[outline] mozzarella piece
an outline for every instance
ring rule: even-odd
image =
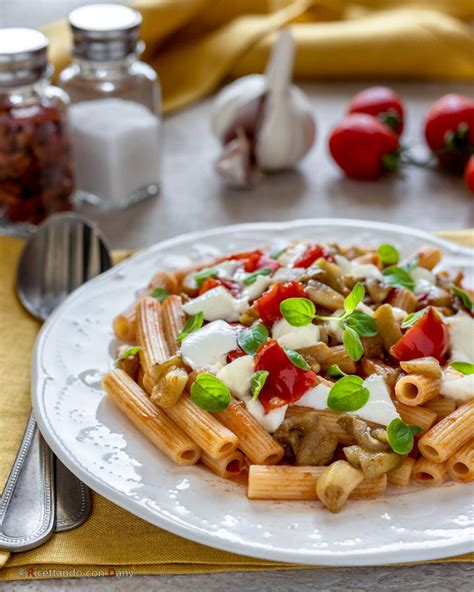
[[[288,405],[276,408],[266,413],[262,404],[258,400],[252,400],[250,397],[246,402],[247,409],[264,429],[270,433],[274,433],[284,420]]]
[[[220,320],[216,320],[193,332],[184,339],[181,345],[181,353],[184,361],[194,370],[206,369],[214,371],[218,371],[225,364],[227,353],[237,348],[237,337],[234,328],[224,321]]]
[[[436,283],[436,278],[434,274],[430,271],[421,267],[416,267],[409,272],[410,277],[415,281],[414,293],[418,295],[424,293],[429,292]]]
[[[474,319],[467,314],[463,313],[458,313],[457,315],[443,319],[449,326],[451,342],[451,360],[474,363]]]
[[[254,363],[253,356],[249,355],[246,355],[236,359],[225,366],[217,373],[217,377],[228,387],[232,394],[232,395],[241,400],[243,400],[250,393],[250,384],[252,375],[254,372]]]
[[[327,409],[327,400],[330,390],[330,389],[326,384],[320,383],[315,387],[309,390],[297,401],[293,403],[294,406],[298,406],[309,407],[318,410],[322,410]]]
[[[400,323],[404,320],[408,313],[404,310],[398,307],[392,307],[392,313],[396,322]]]
[[[441,383],[440,393],[445,396],[451,398],[460,403],[468,401],[474,397],[474,374],[469,375],[465,375],[451,367],[447,367],[443,372],[443,375]]]
[[[319,329],[316,325],[310,324],[299,327],[295,327],[288,323],[285,319],[281,319],[274,324],[272,330],[272,337],[277,340],[280,345],[293,349],[308,347],[319,341]]]
[[[357,305],[356,309],[357,311],[362,312],[368,315],[369,316],[373,317],[374,313],[374,311],[368,306],[362,302],[361,302]]]
[[[251,301],[259,297],[268,287],[272,283],[272,279],[268,276],[258,275],[254,283],[244,288],[242,292],[242,297],[247,300]]]
[[[378,267],[372,264],[354,264],[353,262],[350,273],[354,278],[359,279],[364,279],[368,277],[373,277],[380,280],[384,279],[383,275]]]
[[[349,275],[351,274],[352,270],[352,265],[350,260],[345,257],[341,255],[335,255],[335,259],[337,264],[341,269],[344,274]]]
[[[183,310],[189,315],[194,315],[201,311],[204,313],[204,319],[208,321],[214,321],[220,319],[231,322],[239,320],[241,315],[248,306],[248,302],[244,299],[237,299],[232,296],[228,290],[221,286],[218,286],[191,300],[183,305]]]
[[[387,426],[395,418],[401,419],[392,401],[387,387],[383,379],[378,374],[373,374],[364,380],[363,384],[369,391],[369,399],[364,406],[351,414],[356,415],[363,419],[385,426]]]
[[[328,334],[331,338],[333,344],[341,344],[343,341],[343,334],[344,330],[339,322],[335,320],[334,321],[325,321],[324,324]],[[334,317],[338,317],[343,310],[337,310],[331,315]]]
[[[212,267],[212,269],[216,270],[219,278],[226,279],[232,279],[234,274],[236,270],[239,265],[239,262],[235,260],[226,260]]]
[[[280,264],[286,267],[290,267],[294,262],[296,262],[305,251],[307,247],[307,245],[303,243],[295,243],[297,244],[290,245],[277,259]]]

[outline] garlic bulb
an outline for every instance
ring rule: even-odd
[[[282,32],[270,58],[265,74],[245,76],[233,82],[221,91],[215,101],[212,120],[212,127],[215,134],[224,146],[224,153],[216,163],[216,171],[228,182],[234,185],[243,186],[248,185],[248,176],[242,175],[242,157],[238,178],[246,179],[241,185],[235,175],[229,175],[229,167],[223,170],[222,163],[226,161],[227,146],[240,135],[240,139],[232,148],[234,156],[238,152],[242,155],[243,150],[242,135],[247,138],[250,148],[249,157],[246,161],[249,167],[252,161],[262,171],[276,171],[291,168],[310,150],[315,138],[315,124],[309,101],[303,92],[291,83],[295,49],[292,34],[287,30]],[[235,166],[231,169],[236,172]]]

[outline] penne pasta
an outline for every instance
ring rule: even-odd
[[[171,295],[164,300],[162,307],[162,316],[164,332],[169,351],[171,355],[175,354],[178,350],[178,336],[182,331],[185,323],[186,317],[182,307],[182,302],[180,297],[175,295]]]
[[[144,297],[137,304],[136,310],[137,316],[136,326],[137,332],[137,342],[141,348],[140,353],[140,360],[146,375],[151,375],[154,384],[153,373],[154,368],[168,359],[169,353],[167,345],[164,337],[162,320],[161,315],[161,305],[157,299],[150,297]],[[144,383],[148,391],[149,387],[146,380]]]
[[[384,304],[375,310],[373,317],[378,329],[378,333],[382,341],[384,348],[388,352],[393,344],[395,343],[403,336],[400,328],[394,317],[392,307],[390,304]]]
[[[387,473],[387,480],[389,484],[394,486],[403,488],[408,487],[411,477],[412,470],[415,463],[415,459],[410,457],[406,457],[400,467],[393,469]]]
[[[389,299],[390,304],[394,307],[400,308],[408,313],[414,312],[417,309],[418,301],[414,293],[410,290],[403,287],[399,287],[394,290]]]
[[[427,269],[431,271],[441,260],[442,254],[439,248],[435,247],[424,247],[418,254],[418,266]]]
[[[316,280],[309,280],[306,292],[309,299],[313,301],[316,305],[324,308],[332,312],[342,309],[344,304],[344,296],[329,286]]]
[[[409,425],[414,425],[420,427],[424,433],[431,428],[436,421],[437,417],[435,412],[427,408],[420,406],[408,406],[397,401],[393,402],[403,422]]]
[[[447,463],[436,463],[422,456],[416,460],[412,470],[411,478],[414,482],[425,485],[440,486],[444,483],[447,475]]]
[[[201,451],[198,445],[185,433],[162,411],[151,403],[146,394],[123,370],[115,369],[105,375],[102,384],[108,395],[117,406],[146,437],[172,460],[181,465],[188,465],[195,464],[199,459]]]
[[[205,465],[212,471],[219,476],[228,479],[235,477],[240,474],[245,467],[245,458],[242,452],[236,450],[219,459],[216,459],[204,452],[201,455],[201,462]]]
[[[149,292],[158,287],[164,288],[172,294],[178,294],[180,289],[179,281],[176,276],[176,273],[172,272],[158,271],[153,277],[148,287]]]
[[[432,357],[424,357],[406,361],[400,361],[400,367],[408,374],[419,374],[431,376],[435,378],[441,379],[442,375],[441,367],[439,361]]]
[[[447,462],[447,468],[449,476],[454,480],[463,483],[467,483],[474,480],[474,439],[471,439],[452,455]]]
[[[245,454],[253,464],[263,464],[268,465],[275,464],[282,459],[284,451],[281,445],[265,430],[261,426],[257,421],[247,410],[246,406],[243,402],[234,400],[224,411],[215,414],[215,417],[238,437],[239,443],[239,447]]]
[[[439,395],[440,391],[440,380],[434,376],[419,374],[411,374],[400,377],[396,383],[395,388],[395,395],[398,400],[405,405],[414,407],[422,404]]]
[[[427,408],[435,412],[437,416],[438,421],[449,415],[451,413],[456,409],[456,402],[452,399],[447,397],[439,396],[424,403],[423,407]]]
[[[364,356],[360,363],[361,374],[365,377],[374,374],[376,374],[382,377],[390,391],[394,390],[396,382],[401,373],[399,368],[394,368],[386,364],[379,359],[369,359]]]
[[[127,342],[134,342],[136,339],[136,318],[135,303],[122,313],[118,315],[114,318],[113,325],[114,333],[119,340]]]
[[[131,378],[135,379],[138,370],[139,364],[139,358],[138,354],[130,355],[125,356],[127,357],[122,358],[123,355],[127,353],[131,346],[127,344],[125,344],[118,347],[117,352],[117,359],[116,366],[121,369],[125,371]]]

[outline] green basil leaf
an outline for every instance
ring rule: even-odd
[[[408,314],[403,320],[401,324],[401,328],[406,329],[404,328],[408,328],[412,326],[428,311],[428,307],[426,307],[418,311]]]
[[[264,324],[260,322],[247,329],[241,331],[238,336],[237,340],[240,347],[246,354],[254,355],[259,347],[266,342],[269,336],[268,330]]]
[[[474,374],[474,364],[465,362],[452,362],[448,365],[456,370],[466,375],[470,375]]]
[[[196,314],[190,317],[184,326],[182,332],[178,335],[178,339],[181,343],[188,335],[202,327],[204,319],[204,314],[202,310]]]
[[[156,298],[161,304],[170,294],[170,293],[167,289],[160,287],[154,288],[150,295],[154,298]]]
[[[196,379],[191,387],[191,397],[194,403],[203,409],[210,412],[220,412],[227,408],[231,401],[231,395],[227,386],[215,376],[211,374],[204,373],[197,375]]]
[[[406,424],[401,420],[395,417],[390,423],[387,428],[387,439],[393,451],[399,454],[407,454],[412,450],[414,443],[414,435],[422,431],[420,427]]]
[[[472,300],[468,294],[463,290],[457,286],[453,284],[452,286],[452,290],[455,296],[456,295],[460,299],[467,310],[471,313],[473,308],[473,304]]]
[[[310,300],[306,298],[289,298],[280,302],[280,310],[283,316],[288,323],[293,326],[298,327],[307,325],[311,323],[315,315],[316,309],[314,303]]]
[[[265,370],[261,370],[263,371],[258,371],[252,374],[250,383],[252,395],[252,397],[255,401],[257,399],[265,383],[268,376],[269,376],[269,372]]]
[[[374,320],[371,316],[366,313],[358,311],[354,311],[349,317],[344,320],[345,324],[354,330],[359,336],[363,336],[368,337],[373,336],[377,334],[377,326]]]
[[[266,276],[270,275],[272,270],[268,267],[264,267],[254,272],[248,276],[243,280],[244,285],[249,286],[247,285],[251,285],[256,282],[257,277],[261,275]]]
[[[285,346],[282,347],[293,365],[303,370],[311,370],[311,368],[302,355],[294,350],[290,349]]]
[[[213,278],[218,277],[219,273],[217,272],[219,271],[214,268],[210,268],[202,271],[198,273],[194,276],[194,278],[199,289],[202,286],[204,282],[207,278],[211,277]]]
[[[353,313],[356,308],[362,301],[365,295],[365,288],[361,283],[357,283],[352,290],[349,295],[345,298],[344,303],[344,307],[345,311],[349,314]]]
[[[368,389],[363,386],[363,379],[355,375],[341,377],[331,389],[328,396],[327,403],[328,407],[333,410],[339,412],[353,412],[363,407],[369,399],[370,394]]]
[[[381,261],[383,265],[394,265],[398,263],[400,258],[398,250],[392,245],[387,243],[379,245],[378,252]]]
[[[355,330],[349,327],[346,327],[343,334],[343,344],[349,355],[353,361],[358,361],[363,356],[364,350],[362,343],[358,334]]]
[[[336,377],[347,376],[347,374],[341,370],[339,366],[336,364],[334,364],[329,367],[327,371],[327,375],[331,377]]]
[[[396,287],[401,287],[413,290],[415,286],[415,281],[411,277],[408,272],[400,267],[392,266],[387,268],[382,272],[385,277],[385,282],[389,285]]]
[[[142,348],[139,346],[133,346],[129,348],[123,353],[118,357],[114,364],[116,366],[121,362],[126,359],[137,354]]]

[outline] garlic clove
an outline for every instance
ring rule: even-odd
[[[215,170],[224,181],[227,186],[235,188],[249,188],[251,184],[252,171],[251,166],[251,157],[252,149],[249,141],[243,132],[239,129],[237,137],[226,144],[220,156],[216,161],[214,165]]]
[[[295,56],[295,43],[291,32],[287,29],[282,30],[276,43],[271,53],[265,72],[265,87],[267,91],[270,90],[275,93],[284,93],[291,86],[292,74]]]

